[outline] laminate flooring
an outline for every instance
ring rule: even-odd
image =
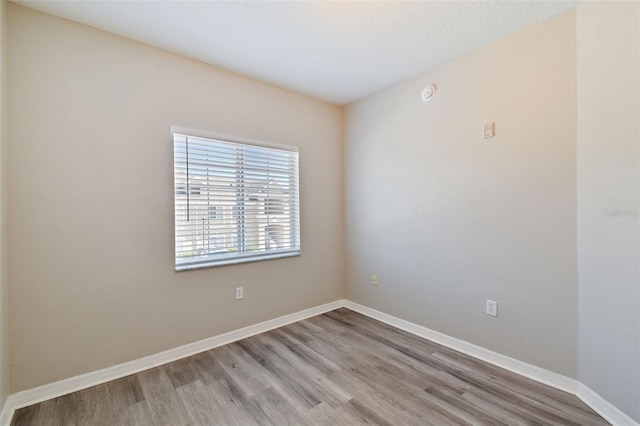
[[[376,425],[604,425],[609,424],[576,397],[520,376],[361,315],[347,309],[340,309],[133,375],[18,410],[13,419],[13,425],[155,425]]]

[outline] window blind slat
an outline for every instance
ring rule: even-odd
[[[299,238],[298,154],[296,150],[279,149],[184,135],[174,133],[175,251],[176,269],[189,269],[193,267],[209,266],[299,254],[300,249]]]

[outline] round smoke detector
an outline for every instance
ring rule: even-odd
[[[427,86],[422,90],[421,94],[421,98],[423,102],[427,102],[431,100],[434,96],[436,92],[436,90],[435,86]]]

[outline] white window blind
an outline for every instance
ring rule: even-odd
[[[175,268],[180,270],[299,255],[300,245],[298,154],[294,149],[273,148],[174,133],[175,228]]]

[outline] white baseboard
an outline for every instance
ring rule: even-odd
[[[100,370],[73,377],[13,394],[8,397],[0,414],[0,426],[9,426],[15,410],[24,407],[133,374],[271,330],[282,326],[344,307],[418,336],[466,354],[539,382],[576,395],[614,426],[640,426],[633,420],[586,386],[573,379],[515,359],[376,310],[347,300],[339,300],[273,319],[135,360]]]
[[[579,382],[576,395],[584,402],[605,419],[613,425],[626,426],[639,426],[639,424],[588,387]]]
[[[418,336],[429,340],[518,374],[575,395],[577,388],[577,381],[562,375],[529,364],[473,344],[407,321],[350,301],[345,301],[345,307]]]
[[[339,300],[314,307],[249,326],[199,341],[148,356],[96,371],[80,375],[16,393],[9,396],[0,415],[0,426],[9,426],[15,410],[44,401],[114,380],[152,368],[221,346],[259,334],[292,323],[337,309],[344,306],[344,300]]]
[[[576,395],[606,420],[615,426],[640,426],[632,419],[596,393],[581,383],[573,379],[492,351],[487,349],[410,322],[359,304],[346,300],[344,306],[349,309],[426,339],[487,362],[515,373],[566,392]]]
[[[11,406],[10,400],[11,396],[9,396],[5,402],[5,403],[0,414],[0,425],[3,426],[10,426],[15,410],[16,409]]]

